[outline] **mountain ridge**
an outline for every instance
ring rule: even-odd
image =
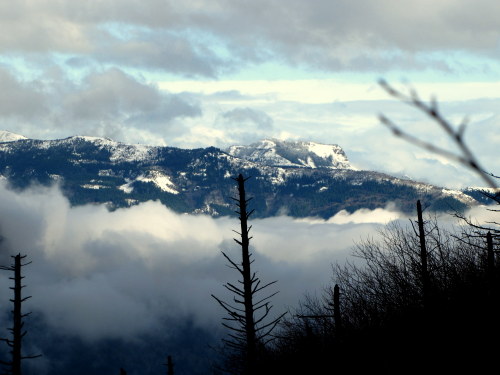
[[[72,204],[76,205],[90,203],[105,204],[112,208],[125,207],[155,198],[178,212],[195,213],[206,213],[216,216],[233,214],[231,196],[235,192],[231,178],[240,173],[253,177],[248,189],[255,198],[257,215],[264,217],[278,215],[284,212],[296,217],[315,216],[327,218],[344,209],[350,211],[362,208],[380,208],[393,201],[402,211],[411,211],[417,198],[427,201],[431,209],[442,210],[446,208],[463,209],[478,203],[474,198],[458,191],[394,177],[380,172],[356,170],[351,166],[343,149],[337,145],[324,145],[313,142],[269,139],[244,146],[232,146],[225,150],[214,147],[191,149],[163,146],[132,145],[100,137],[75,136],[57,140],[35,140],[11,133],[0,144],[0,174],[6,178],[13,187],[24,188],[33,183],[50,184],[57,181]]]

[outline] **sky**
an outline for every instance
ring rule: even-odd
[[[483,184],[478,178],[454,163],[396,139],[379,122],[378,115],[383,113],[412,133],[447,147],[454,147],[438,127],[416,110],[391,98],[377,83],[382,78],[404,91],[413,88],[426,100],[436,97],[444,116],[457,126],[466,116],[470,120],[465,139],[487,170],[500,175],[495,163],[500,136],[498,124],[500,90],[500,31],[497,20],[500,4],[494,0],[411,0],[407,1],[383,0],[240,1],[236,0],[187,1],[153,0],[90,0],[83,3],[66,0],[24,0],[15,2],[0,0],[0,128],[32,138],[52,139],[78,135],[100,136],[123,142],[175,146],[188,148],[251,143],[263,138],[306,140],[340,145],[356,168],[376,170],[455,188]]]

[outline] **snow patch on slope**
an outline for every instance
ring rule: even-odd
[[[266,139],[259,142],[246,146],[232,146],[227,150],[228,154],[238,158],[269,166],[280,167],[320,168],[339,169],[354,169],[350,164],[344,152],[340,146],[336,145],[329,145],[312,142],[292,141],[282,141],[274,139]]]
[[[180,194],[176,189],[175,184],[171,180],[170,176],[166,175],[161,172],[157,171],[150,171],[147,176],[142,175],[137,178],[138,181],[148,182],[152,182],[156,185],[163,191],[173,194]]]
[[[125,178],[126,183],[118,187],[118,189],[128,194],[132,193],[133,189],[132,183],[133,185],[134,180],[126,179]]]
[[[155,171],[153,170],[139,176],[134,180],[126,179],[126,183],[120,186],[118,188],[128,194],[130,194],[133,190],[133,183],[136,181],[147,182],[151,182],[155,184],[159,188],[163,191],[173,194],[179,194],[179,192],[176,188],[175,184],[172,182],[171,177],[159,171]]]
[[[456,190],[448,189],[444,189],[443,187],[442,191],[443,195],[448,196],[450,196],[458,200],[463,203],[468,205],[472,205],[477,204],[477,201],[473,198],[468,195],[463,193],[463,192]]]
[[[116,146],[111,148],[111,154],[110,161],[115,162],[128,162],[146,160],[154,159],[157,155],[157,148],[153,146],[139,145],[131,145],[119,144]]]
[[[103,138],[87,136],[76,136],[69,139],[80,139],[84,141],[92,143],[101,148],[109,150],[111,154],[110,159],[111,162],[132,162],[136,161],[149,160],[157,156],[157,147],[139,144],[132,145],[114,141],[107,138]]]
[[[29,139],[21,135],[17,134],[4,130],[0,130],[0,142],[13,142],[15,141]]]

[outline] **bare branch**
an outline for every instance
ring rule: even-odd
[[[498,188],[490,173],[485,172],[472,152],[466,144],[463,138],[467,122],[464,120],[457,130],[441,115],[437,107],[437,102],[434,100],[427,104],[420,99],[415,91],[410,91],[410,95],[406,95],[390,86],[385,80],[380,80],[379,84],[388,94],[401,101],[419,110],[435,121],[454,142],[460,150],[460,155],[437,146],[430,142],[424,141],[404,131],[384,115],[379,116],[380,121],[392,131],[394,135],[403,139],[419,147],[456,161],[475,172],[489,187]]]

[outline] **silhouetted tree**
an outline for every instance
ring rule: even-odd
[[[7,366],[6,374],[21,375],[22,373],[22,361],[26,359],[31,359],[39,357],[41,355],[22,356],[22,341],[27,332],[24,329],[24,318],[32,313],[22,313],[22,303],[32,296],[22,297],[22,289],[26,286],[22,285],[22,280],[24,277],[21,272],[21,268],[31,263],[22,263],[23,259],[25,259],[26,255],[22,256],[19,254],[11,257],[14,259],[14,264],[10,266],[0,266],[2,270],[12,271],[15,275],[9,278],[14,281],[14,286],[10,288],[14,293],[14,298],[10,300],[13,304],[12,317],[13,326],[8,330],[11,332],[12,338],[8,339],[0,339],[3,341],[11,348],[11,361],[2,361],[1,363]]]
[[[236,262],[224,252],[221,252],[229,263],[230,267],[238,271],[242,279],[238,281],[240,285],[228,282],[223,286],[234,295],[232,303],[228,303],[213,295],[212,296],[226,312],[229,316],[224,319],[223,326],[230,330],[229,339],[222,340],[226,346],[236,352],[243,362],[233,364],[236,368],[231,369],[246,375],[259,374],[258,363],[261,352],[265,346],[272,338],[271,334],[273,330],[285,314],[281,314],[277,318],[267,321],[272,308],[270,300],[277,292],[271,294],[261,298],[255,298],[261,291],[276,283],[276,280],[263,285],[251,268],[253,262],[249,247],[251,238],[249,234],[251,228],[248,224],[248,220],[254,211],[248,211],[247,204],[251,199],[246,199],[245,185],[246,179],[240,174],[235,180],[238,185],[238,198],[233,198],[237,203],[240,226],[240,232],[234,231],[239,235],[239,239],[233,239],[241,248],[241,262]]]
[[[422,212],[422,207],[419,199],[417,202],[417,212],[418,236],[420,244],[420,261],[421,273],[422,295],[423,306],[425,307],[429,304],[430,284],[430,279],[428,267],[428,256],[425,237],[424,222]]]
[[[335,283],[334,290],[333,301],[334,315],[335,325],[337,336],[341,336],[343,328],[342,325],[341,311],[340,304],[340,287],[336,284]]]
[[[167,375],[174,375],[174,366],[171,355],[170,357],[169,355],[167,358],[167,361],[165,365],[167,368]]]

